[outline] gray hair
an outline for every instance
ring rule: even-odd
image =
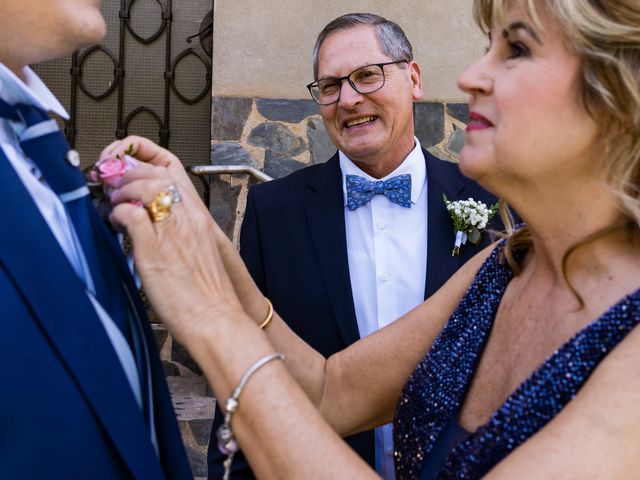
[[[341,16],[335,19],[325,26],[318,36],[313,53],[314,80],[317,80],[319,67],[318,63],[319,51],[323,43],[329,35],[335,32],[357,27],[363,25],[373,27],[378,41],[379,46],[382,52],[393,60],[404,60],[408,62],[413,61],[413,51],[410,43],[401,27],[396,23],[374,14],[368,13],[349,13]]]

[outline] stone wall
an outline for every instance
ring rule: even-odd
[[[335,153],[336,148],[329,139],[320,116],[318,106],[311,100],[301,100],[231,97],[214,97],[212,106],[211,165],[249,165],[257,168],[274,178],[280,178],[308,165],[325,162]],[[439,158],[455,161],[464,143],[464,125],[467,121],[468,107],[463,103],[414,103],[416,134],[423,147]],[[211,178],[211,212],[226,233],[238,245],[239,232],[245,208],[248,189],[256,181],[245,175],[223,175]]]
[[[211,389],[208,385],[200,369],[189,355],[185,348],[172,338],[163,325],[154,324],[153,329],[170,391],[181,434],[195,480],[204,480],[207,476],[207,468],[206,455],[215,409],[215,400]]]

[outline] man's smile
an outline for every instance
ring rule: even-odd
[[[347,128],[351,128],[357,126],[374,122],[379,117],[371,115],[367,115],[369,116],[364,116],[345,121],[344,123],[344,127]]]

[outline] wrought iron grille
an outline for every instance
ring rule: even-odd
[[[174,2],[170,0],[104,0],[101,7],[107,23],[108,34],[102,43],[74,53],[71,57],[43,63],[34,68],[68,109],[71,118],[64,125],[66,135],[71,145],[82,153],[82,166],[86,167],[93,163],[104,146],[129,134],[147,136],[175,153],[186,166],[209,163],[211,114],[211,64],[213,19],[212,0],[190,0],[186,2]]]

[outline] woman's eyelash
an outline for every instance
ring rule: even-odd
[[[509,49],[511,53],[510,52],[509,58],[516,58],[521,57],[528,56],[529,50],[525,45],[519,42],[508,42]]]
[[[518,41],[509,41],[505,39],[505,44],[508,51],[507,58],[511,59],[516,58],[529,56],[530,52],[529,48],[523,43]],[[489,45],[484,48],[484,55],[488,54],[491,50],[493,46],[491,42]]]

